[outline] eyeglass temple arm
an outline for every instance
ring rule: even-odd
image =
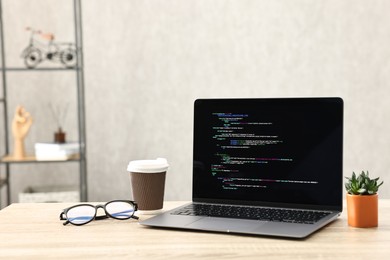
[[[136,211],[138,210],[138,204],[136,202],[132,202],[132,203],[134,206],[134,213]],[[133,212],[133,215],[130,217],[135,219],[138,220],[139,218],[139,217],[134,215],[134,214]]]
[[[104,215],[100,216],[96,216],[95,219],[96,220],[100,220],[108,218],[108,216]],[[137,220],[139,219],[139,217],[134,215],[130,217],[133,218]]]
[[[63,225],[67,225],[69,222],[70,224],[69,220],[68,220],[64,217],[64,213],[63,211],[60,215],[60,220],[66,220],[63,224]]]
[[[66,220],[63,224],[63,225],[67,225],[69,222],[70,224],[69,220],[64,217],[64,213],[63,211],[60,215],[60,220]],[[108,218],[108,216],[104,215],[100,216],[96,216],[95,219],[95,220],[99,220]]]

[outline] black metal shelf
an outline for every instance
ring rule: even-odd
[[[32,164],[39,163],[37,164],[56,163],[62,163],[73,162],[77,162],[81,161],[80,157],[81,156],[77,155],[72,158],[71,158],[64,160],[38,160],[33,156],[26,157],[25,159],[21,160],[15,160],[8,156],[5,156],[0,159],[0,164]]]
[[[76,76],[77,98],[78,124],[78,129],[80,148],[80,153],[79,157],[66,160],[55,160],[39,161],[32,157],[17,161],[7,156],[0,158],[0,171],[5,167],[5,177],[0,173],[0,188],[5,187],[6,189],[7,204],[9,205],[11,201],[10,184],[10,164],[31,164],[64,163],[75,162],[79,163],[79,175],[80,183],[79,188],[81,201],[87,201],[87,173],[86,150],[85,115],[84,90],[83,57],[82,44],[83,46],[82,27],[82,23],[81,0],[68,0],[73,2],[73,7],[75,39],[75,45],[77,50],[76,60],[76,64],[74,68],[60,67],[37,67],[32,69],[25,67],[7,67],[5,58],[4,35],[4,24],[3,17],[2,0],[0,0],[0,67],[3,96],[0,100],[3,111],[4,122],[0,123],[1,128],[4,132],[4,145],[2,142],[0,145],[4,147],[5,154],[9,154],[10,147],[9,142],[9,136],[7,94],[7,78],[6,76],[8,72],[29,72],[74,72]],[[1,208],[1,193],[0,191],[0,210]]]
[[[7,184],[7,180],[5,179],[0,179],[0,188]]]
[[[17,161],[9,162],[0,161],[0,164],[35,164],[35,163],[39,164],[56,163],[63,163],[74,162],[78,162],[81,160],[79,159],[70,159],[66,160],[45,160],[25,161],[15,162]]]
[[[58,68],[46,67],[30,69],[27,68],[11,67],[4,68],[4,69],[0,67],[0,70],[11,71],[26,71],[30,72],[41,71],[73,71],[82,70],[82,68]]]

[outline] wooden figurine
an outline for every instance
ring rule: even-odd
[[[19,105],[16,109],[14,117],[12,123],[12,132],[14,140],[14,151],[13,155],[14,159],[21,159],[25,158],[26,154],[25,153],[24,140],[33,122],[33,120],[29,112],[27,112],[24,108],[24,107]]]

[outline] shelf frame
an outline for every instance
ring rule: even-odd
[[[80,201],[84,202],[88,201],[87,170],[86,145],[86,128],[85,121],[86,123],[85,112],[85,103],[84,96],[85,98],[84,81],[84,72],[83,74],[84,59],[82,46],[83,46],[82,19],[82,9],[81,0],[74,0],[73,7],[74,5],[74,10],[75,30],[74,28],[75,34],[76,48],[78,51],[76,66],[77,70],[76,69],[77,86],[78,108],[78,119],[80,151],[80,161],[79,165],[80,169]]]
[[[0,52],[1,58],[1,66],[2,78],[1,76],[2,84],[2,90],[3,94],[2,99],[3,108],[4,130],[4,145],[5,153],[8,154],[9,152],[9,142],[8,138],[9,134],[8,129],[9,129],[8,124],[8,114],[7,95],[7,91],[6,84],[7,80],[6,76],[6,62],[5,57],[4,34],[4,29],[3,12],[2,1],[0,0],[0,34],[1,54]],[[11,204],[11,196],[9,179],[10,179],[10,164],[5,164],[5,176],[2,180],[2,184],[0,187],[0,209],[1,207],[1,190],[4,186],[6,187],[7,205]],[[0,169],[0,179],[1,177],[1,167]]]
[[[21,159],[14,159],[11,155],[7,155],[2,158],[1,157],[0,163],[14,164],[33,163],[46,163],[63,162],[67,162],[80,161],[80,155],[78,154],[73,156],[68,159],[64,160],[37,160],[35,156],[34,155],[26,156],[25,158]]]
[[[84,84],[83,55],[82,18],[82,9],[81,0],[69,0],[73,2],[73,12],[76,50],[78,50],[76,64],[75,68],[53,67],[40,67],[32,69],[17,67],[7,67],[5,56],[4,33],[4,28],[2,0],[0,0],[0,43],[1,53],[0,66],[3,96],[0,97],[0,102],[3,107],[4,131],[4,150],[5,154],[10,154],[9,123],[7,97],[7,72],[25,72],[27,73],[36,71],[40,72],[49,71],[47,72],[65,71],[74,72],[76,75],[78,117],[78,133],[80,148],[80,153],[78,158],[73,158],[65,161],[61,160],[49,161],[38,161],[32,157],[17,161],[10,159],[6,157],[0,160],[0,210],[2,201],[1,196],[1,189],[6,186],[7,205],[11,204],[10,179],[10,165],[17,163],[50,163],[75,162],[79,162],[79,181],[80,201],[84,202],[88,200],[87,171],[86,145],[85,106],[84,95],[85,97]],[[5,168],[5,176],[2,176],[2,168]]]
[[[81,68],[77,67],[73,68],[57,67],[40,67],[29,69],[30,68],[16,67],[5,67],[4,70],[7,71],[21,71],[26,72],[31,71],[29,72],[40,71],[70,71],[81,70]],[[3,68],[0,69],[3,70]]]

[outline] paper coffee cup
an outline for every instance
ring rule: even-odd
[[[142,211],[147,210],[158,210],[163,208],[164,193],[165,185],[165,180],[166,172],[169,166],[167,160],[163,158],[159,158],[155,160],[142,160],[130,161],[128,165],[127,170],[130,174],[130,178],[132,190],[133,199],[138,205],[138,209]]]

